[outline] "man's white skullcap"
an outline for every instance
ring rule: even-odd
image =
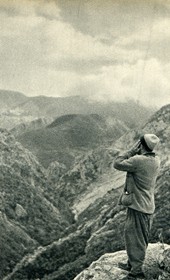
[[[158,143],[159,143],[160,139],[154,134],[144,134],[144,135],[143,137],[146,143],[147,147],[151,150],[153,150]]]

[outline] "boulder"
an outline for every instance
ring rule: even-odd
[[[20,204],[16,204],[15,212],[17,217],[19,218],[23,218],[27,216],[27,212]]]

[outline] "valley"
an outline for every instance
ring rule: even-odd
[[[21,122],[9,127],[0,129],[0,216],[1,232],[0,241],[2,253],[0,258],[1,274],[1,280],[33,280],[37,279],[46,280],[72,280],[94,261],[106,253],[112,253],[124,249],[123,233],[126,209],[117,207],[117,202],[123,187],[125,176],[123,172],[116,171],[112,166],[115,157],[122,151],[130,148],[142,133],[154,133],[161,139],[157,151],[161,159],[161,170],[158,178],[155,192],[156,208],[150,241],[151,243],[160,242],[160,235],[165,243],[170,244],[169,199],[169,192],[170,176],[169,172],[170,156],[169,135],[170,105],[163,107],[146,118],[141,118],[141,124],[131,125],[115,116],[100,114],[80,106],[75,102],[80,102],[80,98],[73,98],[75,107],[70,110],[67,101],[64,106],[65,115],[50,115],[43,113],[52,110],[49,104],[53,103],[55,109],[54,98],[46,106],[41,104],[38,108],[38,114],[32,115],[30,103],[25,104],[29,98],[16,95],[19,101],[8,101],[5,107],[12,111],[10,103],[15,104],[15,108],[24,108],[21,115]],[[28,122],[24,122],[24,111],[34,119]],[[121,113],[127,118],[127,110]],[[41,97],[41,103],[48,99]],[[36,97],[34,105],[39,104]],[[129,121],[133,115],[129,115]],[[15,98],[15,93],[11,98]]]

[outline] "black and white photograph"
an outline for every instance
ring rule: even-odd
[[[0,280],[170,280],[170,115],[170,0],[0,0]]]

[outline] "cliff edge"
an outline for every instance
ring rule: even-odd
[[[73,279],[76,280],[104,280],[102,279],[109,280],[120,280],[129,273],[119,268],[118,267],[118,262],[126,262],[127,258],[126,251],[122,250],[114,253],[108,253],[101,256],[98,260],[94,262],[86,269]],[[170,279],[170,245],[165,245],[158,243],[149,244],[143,268],[146,276],[147,280],[166,280]]]

